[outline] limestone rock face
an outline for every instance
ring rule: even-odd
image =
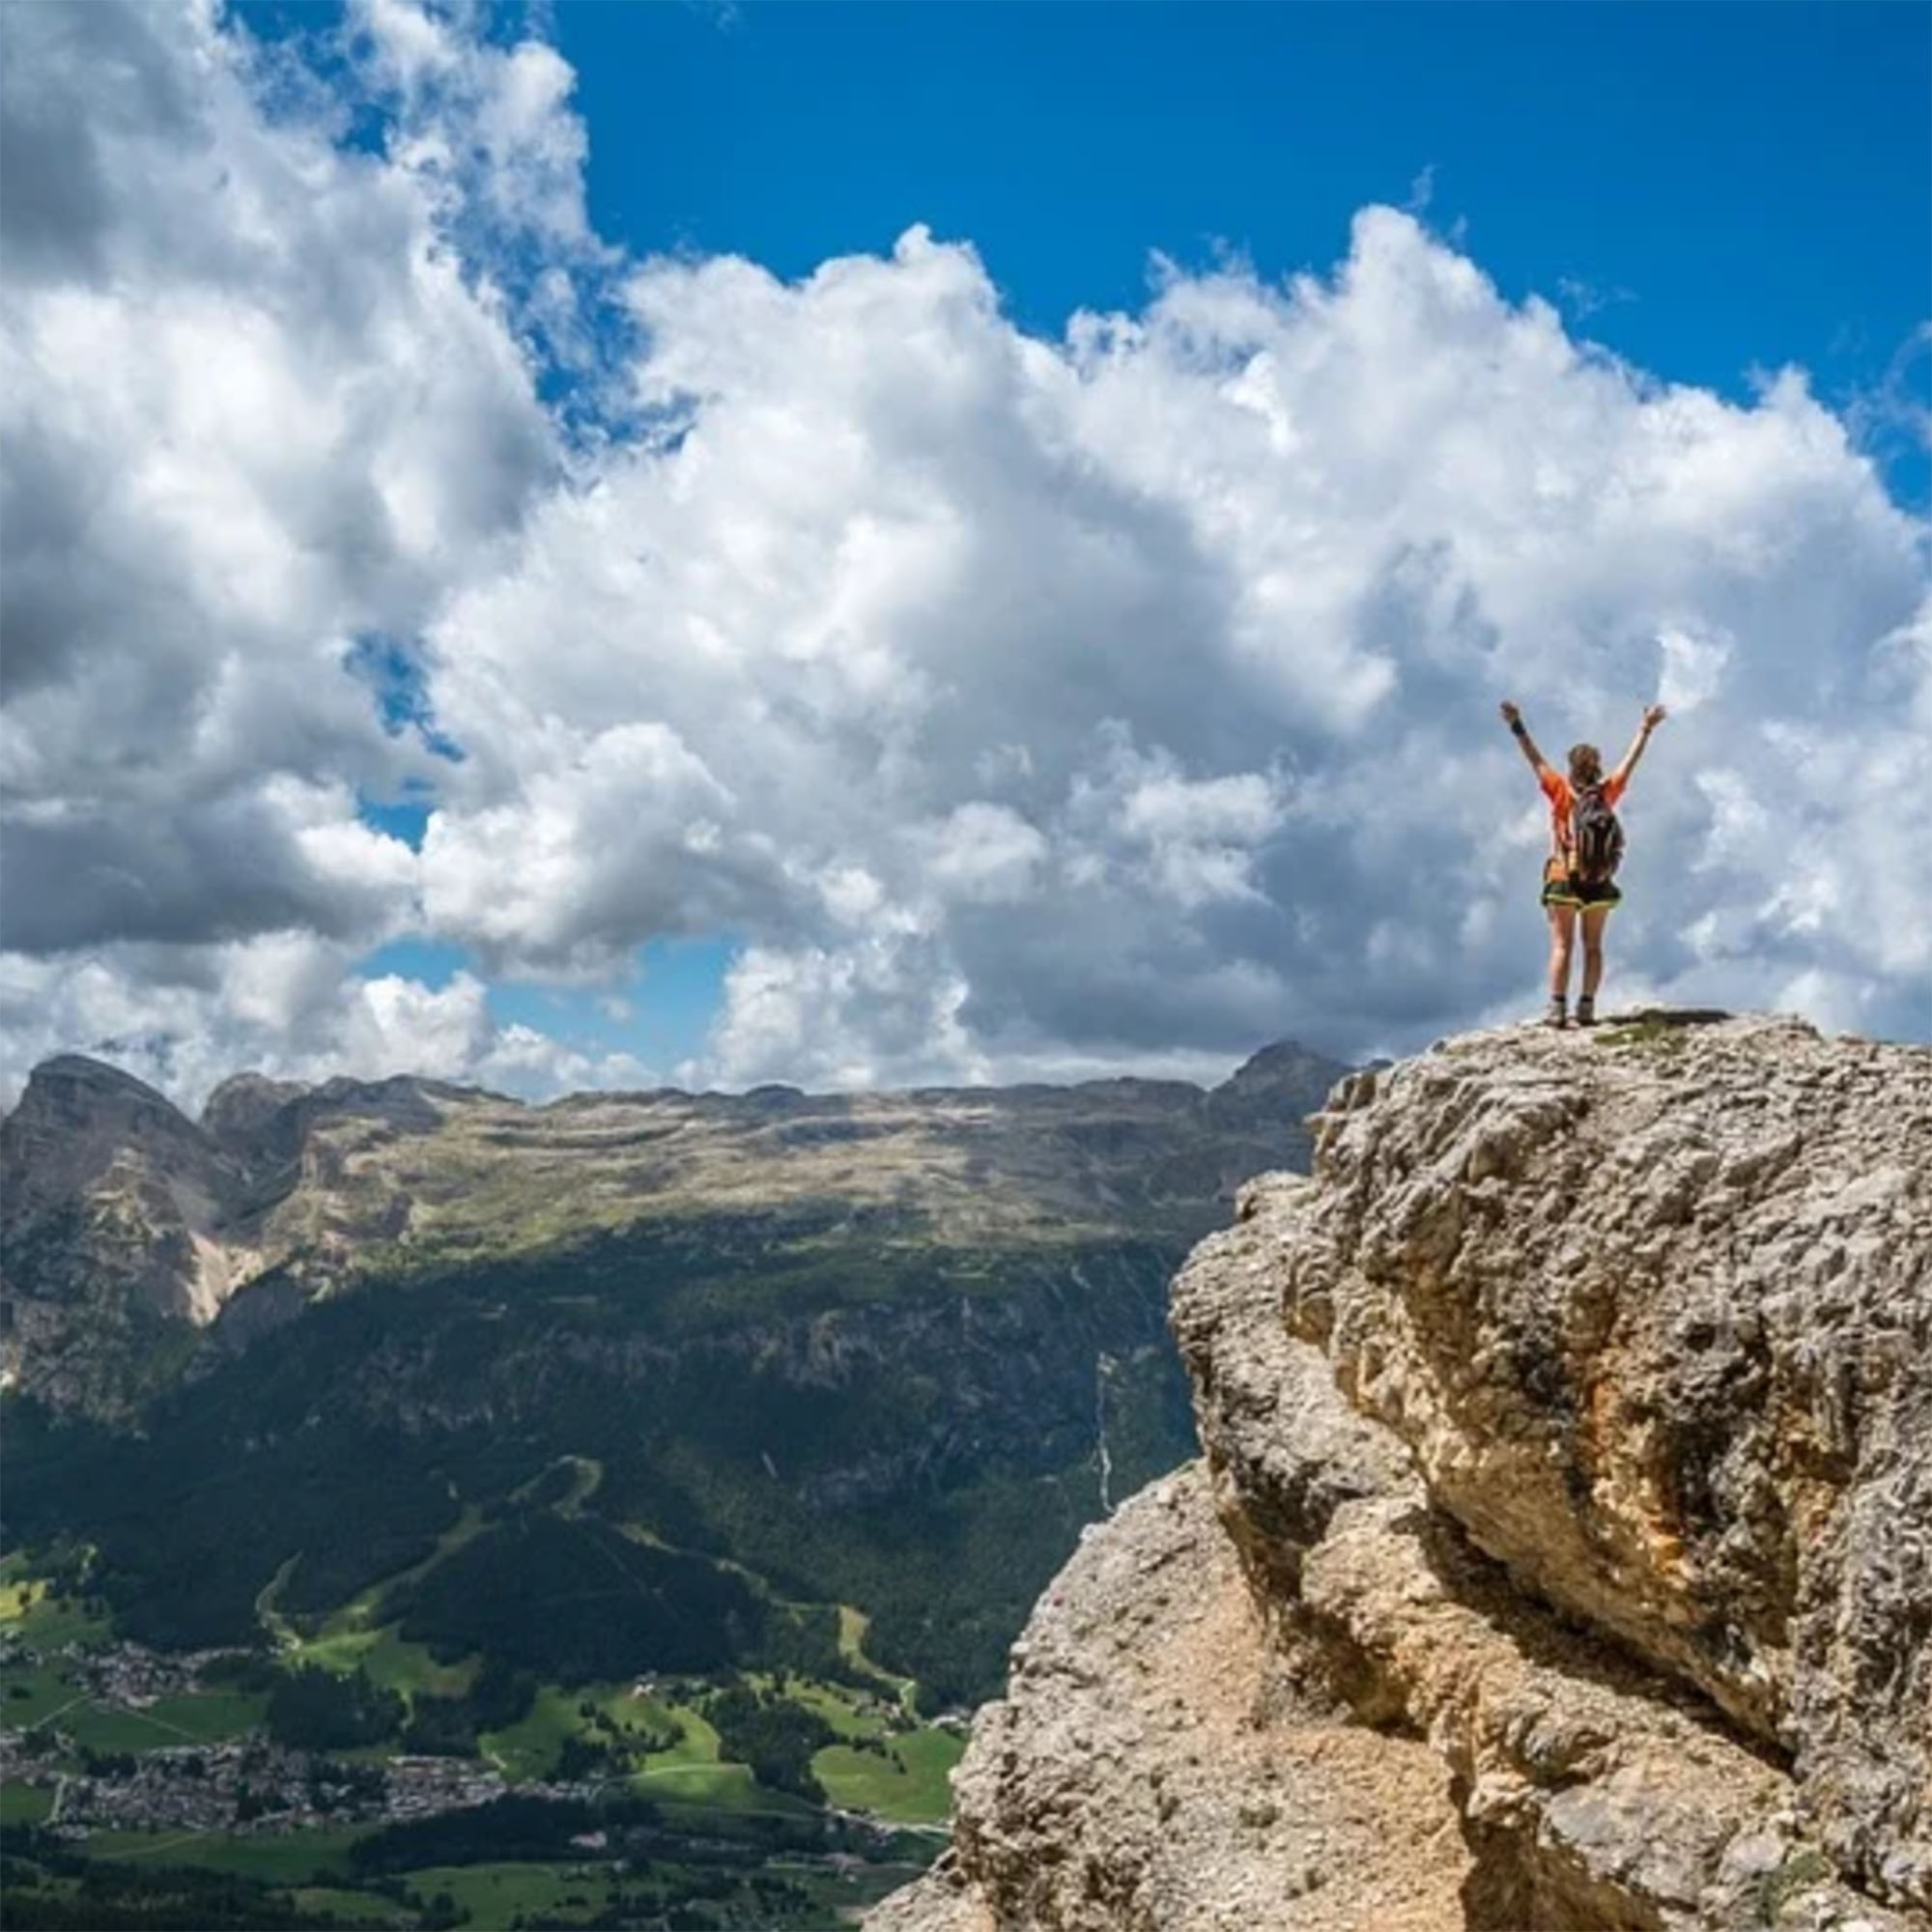
[[[1233,1547],[1217,1526],[1206,1471],[1197,1463],[1141,1492],[1086,1542],[1040,1604],[1015,1648],[1009,1696],[980,1712],[967,1755],[954,1775],[957,1814],[953,1848],[923,1881],[867,1920],[874,1932],[964,1932],[1032,1926],[1073,1932],[1445,1932],[1463,1925],[1457,1891],[1467,1864],[1443,1763],[1424,1745],[1360,1728],[1331,1697],[1297,1685],[1245,1584]]]
[[[1094,1532],[1017,1646],[1009,1696],[982,1713],[956,1780],[953,1848],[933,1875],[874,1917],[892,1932],[1118,1926],[1458,1925],[1478,1932],[1891,1932],[1932,1926],[1932,1051],[1821,1037],[1791,1021],[1651,1019],[1585,1034],[1520,1029],[1464,1037],[1340,1085],[1317,1120],[1314,1178],[1268,1177],[1243,1192],[1238,1226],[1201,1244],[1176,1284],[1171,1321],[1194,1385],[1206,1473],[1171,1479]],[[1211,1811],[1158,1808],[1179,1746],[1157,1719],[1163,1697],[1218,1764],[1217,1805],[1274,1808],[1266,1846],[1227,1838]],[[1381,1858],[1313,1857],[1327,1882],[1303,1892],[1310,1838],[1331,1833],[1341,1756],[1308,1757],[1298,1742],[1352,1740],[1355,1803],[1385,1849]],[[1243,1718],[1216,1720],[1214,1689],[1238,1656],[1251,1687]],[[1196,1638],[1238,1573],[1253,1615]],[[1391,1871],[1413,1880],[1402,1897],[1361,1901]],[[1393,1816],[1362,1799],[1407,1777]],[[1204,1482],[1220,1533],[1198,1526]]]
[[[1794,1021],[1477,1037],[1349,1083],[1317,1124],[1319,1184],[1270,1194],[1287,1325],[1326,1353],[1348,1399],[1409,1446],[1433,1500],[1524,1585],[1704,1692],[1745,1731],[1791,1759],[1805,1810],[1831,1853],[1884,1892],[1932,1911],[1932,1051],[1823,1038]]]

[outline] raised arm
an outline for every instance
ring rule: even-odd
[[[1549,769],[1523,724],[1519,706],[1505,699],[1500,706],[1501,714],[1528,762],[1541,780]]]
[[[1653,704],[1644,711],[1637,732],[1626,753],[1611,775],[1610,782],[1620,791],[1628,782],[1656,726],[1665,719],[1667,713],[1662,704]]]

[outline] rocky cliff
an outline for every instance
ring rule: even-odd
[[[1520,1029],[1455,1039],[1398,1066],[1351,1076],[1316,1119],[1314,1177],[1270,1176],[1243,1192],[1238,1225],[1203,1242],[1174,1286],[1171,1321],[1192,1378],[1203,1458],[1093,1528],[1014,1647],[1008,1696],[982,1711],[956,1778],[953,1844],[931,1875],[873,1914],[873,1931],[1446,1932],[1745,1932],[1746,1928],[1896,1932],[1932,1925],[1932,1050],[1823,1037],[1796,1021],[1657,1015],[1582,1034]]]

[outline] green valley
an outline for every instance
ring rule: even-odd
[[[1163,1083],[828,1098],[798,1094],[590,1096],[539,1109],[417,1082],[229,1094],[196,1124],[112,1070],[62,1061],[0,1128],[0,1263],[12,1384],[0,1401],[7,1485],[0,1601],[0,1814],[12,1924],[252,1924],[828,1926],[934,1855],[968,1712],[1001,1686],[1008,1644],[1084,1525],[1189,1452],[1192,1421],[1164,1317],[1168,1276],[1248,1172],[1306,1160],[1299,1123],[1337,1068],[1278,1047],[1213,1093]]]

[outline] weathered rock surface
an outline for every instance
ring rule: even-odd
[[[981,1715],[956,1782],[955,1842],[944,1867],[875,1920],[895,1932],[1117,1926],[1356,1924],[1363,1887],[1412,1870],[1414,1922],[1494,1932],[1854,1932],[1932,1924],[1932,1051],[1821,1037],[1793,1021],[1745,1020],[1475,1035],[1342,1085],[1317,1122],[1315,1178],[1270,1177],[1245,1191],[1239,1226],[1202,1244],[1176,1284],[1173,1307],[1222,1536],[1150,1527],[1186,1520],[1193,1476],[1141,1497],[1089,1539],[1016,1649],[1012,1691]],[[1346,1735],[1362,1749],[1359,1790],[1418,1763],[1403,1815],[1446,1803],[1455,1834],[1387,1833],[1386,1852],[1321,1889],[1321,1913],[1302,1916],[1296,1832],[1322,1830],[1333,1792],[1315,1775],[1269,1788],[1254,1758],[1212,1730],[1210,1686],[1238,1655],[1257,1689],[1240,1740]],[[1132,1794],[1174,1751],[1144,1692],[1153,1659],[1222,1769],[1219,1804],[1274,1804],[1277,1841],[1231,1862],[1212,1815],[1151,1812]],[[1184,1650],[1236,1564],[1256,1608],[1240,1650],[1228,1624],[1194,1663]],[[1406,1924],[1383,1899],[1360,1923]]]
[[[1463,1924],[1457,1892],[1466,1864],[1442,1762],[1423,1745],[1357,1727],[1334,1701],[1297,1686],[1267,1634],[1228,1540],[1216,1525],[1206,1474],[1198,1463],[1141,1492],[1086,1542],[1038,1606],[1015,1648],[1009,1696],[982,1711],[954,1782],[958,1813],[952,1852],[922,1882],[867,1921],[898,1932],[1035,1926],[1094,1932],[1449,1932]]]
[[[1822,1037],[1796,1021],[1740,1020],[1719,1025],[1608,1029],[1588,1039],[1532,1035],[1462,1040],[1385,1073],[1357,1076],[1317,1123],[1319,1185],[1269,1192],[1288,1326],[1325,1350],[1350,1400],[1410,1446],[1434,1502],[1530,1588],[1701,1690],[1744,1729],[1792,1759],[1805,1811],[1833,1854],[1882,1892],[1932,1911],[1932,1051]]]

